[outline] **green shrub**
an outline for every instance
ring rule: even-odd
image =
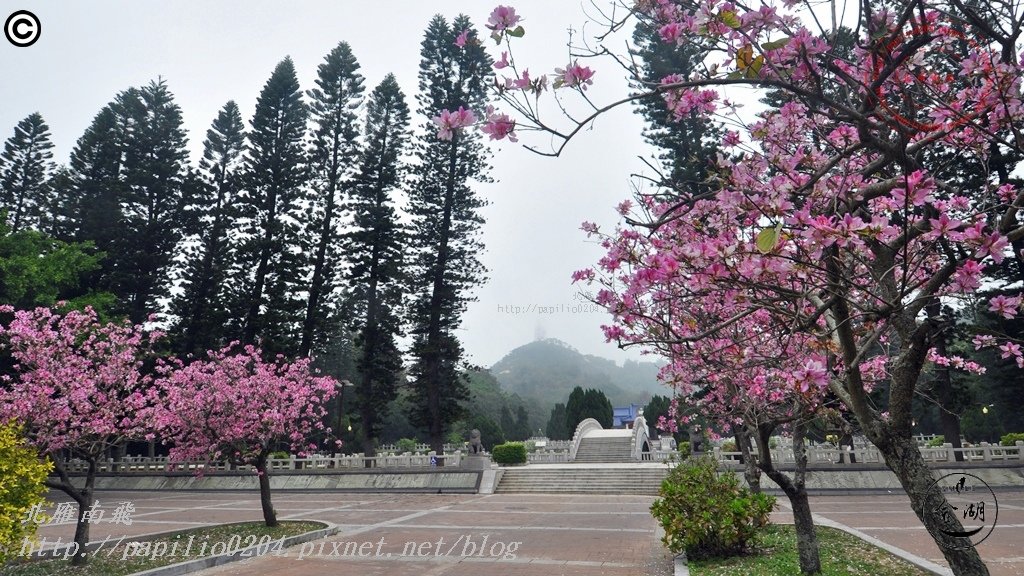
[[[527,453],[525,445],[521,442],[508,442],[493,447],[492,455],[495,462],[502,464],[521,464],[527,462]]]
[[[779,444],[779,440],[777,436],[773,436],[769,438],[769,449],[773,450],[777,448]]]
[[[721,452],[740,452],[734,440],[727,440],[722,443],[721,448]]]
[[[537,451],[537,447],[535,442],[533,441],[525,441],[524,444],[525,448],[528,453],[533,453]]]
[[[688,458],[691,454],[690,444],[689,441],[683,441],[678,443],[677,449],[679,454],[679,459],[684,459]]]
[[[282,450],[278,450],[270,453],[269,457],[273,459],[290,459],[290,453],[286,451]]]
[[[939,435],[930,440],[926,443],[926,447],[933,448],[937,447],[941,447],[945,442],[944,436]]]
[[[1003,446],[1014,446],[1016,441],[1024,441],[1024,433],[1009,433],[1001,437],[1000,444]]]
[[[396,448],[399,453],[415,453],[417,449],[419,443],[417,439],[401,438],[396,443]]]
[[[41,509],[47,505],[46,499],[47,489],[44,483],[52,466],[49,460],[41,461],[36,450],[25,441],[22,428],[16,424],[0,422],[0,508],[0,569],[7,560],[20,554],[24,540],[35,542],[36,527],[48,519]]]
[[[651,505],[651,511],[664,530],[663,543],[674,553],[685,552],[689,558],[696,559],[734,555],[744,551],[760,529],[768,524],[768,517],[775,504],[775,498],[764,494],[754,494],[740,484],[736,475],[730,472],[719,474],[713,458],[705,456],[686,460],[672,468],[659,491],[660,498]]]

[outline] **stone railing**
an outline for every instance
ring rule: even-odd
[[[554,451],[546,450],[544,451],[537,451],[527,454],[527,461],[530,463],[569,463],[569,450],[562,450]]]
[[[1018,441],[1015,446],[1003,446],[996,444],[981,443],[981,445],[963,448],[954,448],[949,444],[939,447],[923,447],[919,448],[925,461],[934,464],[957,463],[957,453],[962,454],[962,462],[975,464],[990,462],[1024,463],[1024,442]],[[873,446],[858,447],[853,449],[846,447],[839,448],[829,445],[816,445],[807,448],[808,466],[823,465],[885,465],[884,459],[878,449]],[[737,467],[741,466],[741,452],[723,451],[718,447],[713,447],[712,454],[719,462]],[[777,465],[795,464],[792,448],[781,447],[771,450],[773,462]],[[653,454],[653,459],[659,461],[668,461],[677,453],[673,451],[656,450]],[[756,446],[751,452],[757,453]]]
[[[415,468],[430,468],[436,466],[457,467],[461,464],[463,455],[459,452],[437,456],[430,454],[385,454],[372,457],[365,457],[361,454],[342,456],[312,456],[304,458],[293,457],[285,458],[270,458],[267,463],[271,471],[329,470],[344,469],[352,470],[370,468],[392,469]],[[97,463],[97,473],[166,473],[203,471],[211,472],[252,471],[252,466],[233,466],[227,462],[185,461],[171,461],[165,457],[126,457],[117,461],[106,461]],[[72,460],[64,464],[66,471],[73,474],[87,473],[88,467],[84,461]]]

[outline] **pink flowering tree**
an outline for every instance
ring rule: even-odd
[[[171,445],[170,457],[175,460],[227,461],[237,465],[252,465],[258,477],[264,519],[268,528],[278,524],[271,500],[268,460],[271,451],[283,444],[300,454],[317,447],[309,441],[315,433],[331,431],[323,425],[327,404],[336,392],[338,384],[332,377],[314,375],[310,367],[310,359],[304,358],[288,363],[280,355],[272,362],[263,361],[260,350],[250,345],[238,350],[234,344],[217,351],[208,353],[208,359],[184,363],[178,360],[167,361],[158,367],[159,377],[153,392],[154,404],[151,415],[156,428],[155,434]]]
[[[592,112],[543,119],[536,103],[549,88],[547,77],[517,66],[509,48],[498,63],[508,76],[496,86],[521,127],[542,130],[556,138],[553,155],[606,109],[659,93],[676,118],[711,117],[727,124],[720,157],[708,159],[708,191],[643,190],[620,207],[625,224],[606,233],[587,223],[584,230],[601,238],[608,252],[595,269],[578,271],[575,279],[601,287],[596,298],[614,317],[604,331],[610,342],[659,348],[672,363],[689,353],[689,345],[719,337],[754,314],[769,314],[772,334],[781,339],[798,336],[813,339],[817,356],[807,357],[807,376],[837,399],[882,454],[910,497],[911,505],[956,574],[988,574],[976,550],[951,534],[963,530],[958,518],[929,503],[945,500],[912,437],[912,402],[923,371],[930,362],[972,372],[980,367],[941,352],[941,305],[974,299],[989,267],[1010,256],[1024,266],[1023,192],[1011,177],[1013,158],[1023,155],[1020,38],[1024,19],[1015,4],[925,0],[892,5],[870,0],[860,1],[855,30],[821,27],[822,19],[791,0],[749,6],[722,0],[640,0],[615,13],[653,19],[664,42],[689,45],[704,52],[704,67],[686,76],[671,74],[633,95],[605,104],[592,104],[583,90],[598,76],[589,70],[557,71],[556,100],[571,90],[591,106]],[[732,86],[755,88],[768,98],[768,109],[751,117],[722,92]],[[520,18],[505,8],[492,28],[497,40],[511,46],[509,30]],[[1021,344],[990,333],[979,345],[998,345],[1005,358],[1022,358]],[[1019,314],[1020,296],[1011,293],[988,304],[1003,317]],[[875,381],[887,383],[886,410],[878,408],[868,396]],[[589,55],[605,53],[630,70],[629,60],[601,47]],[[610,33],[627,24],[610,16]],[[717,310],[710,322],[700,319],[705,310]]]
[[[47,308],[14,311],[11,306],[0,306],[0,314],[11,314],[14,318],[5,326],[0,323],[0,348],[13,358],[13,373],[0,376],[3,384],[0,394],[0,421],[14,420],[24,426],[29,442],[52,460],[56,477],[47,479],[47,486],[64,492],[77,503],[79,511],[74,540],[78,550],[71,563],[79,566],[86,563],[85,545],[89,542],[89,518],[93,504],[97,464],[110,450],[128,440],[142,438],[150,424],[141,416],[149,406],[146,392],[152,380],[142,372],[142,359],[158,334],[128,323],[101,323],[93,309],[60,313]],[[73,481],[66,468],[68,458],[82,460],[87,467],[84,481]]]
[[[816,339],[806,334],[793,334],[780,338],[772,314],[759,310],[710,337],[680,345],[661,341],[651,345],[671,360],[660,372],[661,379],[672,385],[677,394],[670,413],[676,417],[659,423],[662,428],[674,432],[679,424],[688,423],[694,414],[716,423],[719,430],[732,432],[743,455],[747,481],[756,492],[760,490],[759,476],[762,471],[783,490],[791,504],[797,536],[799,565],[804,574],[815,574],[821,570],[816,534],[806,488],[807,456],[805,446],[806,431],[811,421],[820,415],[828,400],[826,355]],[[792,433],[795,467],[791,476],[774,466],[768,439],[784,426]],[[708,327],[715,324],[723,311],[724,303],[688,317],[688,321]],[[673,330],[670,313],[667,308],[663,314],[652,314],[647,317],[649,332]],[[678,400],[686,397],[687,414],[678,414]],[[757,453],[753,455],[749,446],[750,437],[756,443]]]

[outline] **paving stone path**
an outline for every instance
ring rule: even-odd
[[[288,549],[282,556],[267,555],[203,571],[200,576],[253,575],[385,575],[389,576],[532,575],[643,575],[662,576],[671,574],[671,555],[660,545],[658,528],[648,511],[653,497],[529,494],[459,495],[303,493],[277,493],[273,499],[281,519],[315,519],[337,524],[342,531],[334,536]],[[111,510],[121,502],[133,502],[132,525],[103,522],[92,525],[92,540],[114,539],[226,522],[262,519],[257,493],[242,492],[98,492],[101,507]],[[906,497],[895,493],[812,496],[812,509],[820,516],[846,525],[937,564],[944,565],[941,555],[911,511]],[[999,492],[999,525],[979,548],[994,576],[1024,576],[1024,491]],[[41,527],[40,536],[68,539],[74,532],[71,523]],[[791,522],[790,512],[783,507],[772,515],[773,522]]]

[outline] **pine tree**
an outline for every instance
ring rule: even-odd
[[[354,230],[346,237],[346,249],[351,267],[347,278],[352,292],[349,303],[360,352],[357,364],[359,373],[356,391],[362,429],[364,455],[374,455],[374,439],[378,437],[390,403],[396,398],[398,385],[402,377],[402,358],[395,338],[401,334],[401,305],[406,296],[403,255],[405,236],[394,207],[393,194],[399,190],[403,175],[402,159],[408,140],[409,109],[395,77],[389,74],[371,93],[367,107],[365,137],[357,182],[352,191],[350,207],[354,214]]]
[[[124,179],[120,204],[123,217],[115,252],[109,255],[116,260],[118,294],[125,302],[131,321],[139,323],[158,310],[157,300],[168,295],[170,268],[182,231],[187,165],[186,139],[180,108],[163,80],[157,80],[140,89],[127,91],[119,99],[130,128],[122,134]]]
[[[7,140],[0,158],[0,210],[7,209],[7,222],[12,233],[28,228],[39,229],[46,208],[49,203],[47,181],[52,168],[52,145],[48,126],[39,112],[31,114],[17,124],[12,137]]]
[[[664,184],[677,191],[695,195],[709,190],[705,182],[710,163],[715,157],[720,131],[713,125],[697,116],[676,120],[668,109],[663,98],[659,93],[637,100],[639,111],[648,122],[648,127],[644,132],[645,140],[663,150],[659,158],[666,173]],[[669,74],[678,74],[685,77],[702,64],[700,60],[700,50],[691,44],[675,45],[661,41],[658,31],[659,26],[648,17],[640,16],[633,35],[642,64],[641,72],[642,90],[648,91]]]
[[[470,187],[470,181],[486,181],[487,154],[478,134],[471,131],[458,131],[451,140],[438,140],[432,119],[444,109],[455,110],[460,107],[481,112],[486,102],[492,61],[482,47],[468,17],[461,15],[449,25],[443,17],[435,16],[429,24],[422,43],[418,100],[425,136],[416,149],[417,160],[410,195],[410,210],[414,220],[412,241],[416,253],[412,274],[416,295],[412,313],[414,340],[412,347],[415,402],[410,414],[411,421],[427,428],[431,447],[440,452],[446,431],[461,415],[468,390],[459,370],[463,349],[455,335],[467,303],[472,300],[470,289],[482,281],[485,271],[477,256],[483,248],[477,236],[482,220],[477,210],[485,204]],[[455,45],[456,37],[464,30],[470,31],[470,41],[462,48]]]
[[[566,421],[566,429],[567,435],[571,438],[575,433],[577,426],[585,417],[583,415],[585,392],[580,386],[576,386],[570,393],[565,409]]]
[[[168,294],[170,268],[181,233],[187,170],[186,141],[180,109],[162,79],[141,88],[130,88],[120,93],[95,118],[72,152],[70,174],[59,174],[52,187],[55,193],[51,212],[54,216],[51,228],[60,240],[89,241],[106,254],[101,270],[92,278],[93,288],[112,292],[119,301],[117,311],[128,315],[133,322],[141,322],[158,309],[158,301]]]
[[[190,245],[185,251],[186,258],[181,275],[183,292],[173,301],[172,310],[178,319],[176,332],[180,339],[179,352],[197,354],[205,350],[214,349],[224,344],[224,327],[228,320],[228,304],[226,300],[226,282],[232,259],[231,240],[230,236],[237,219],[236,197],[239,189],[245,135],[243,121],[237,105],[234,101],[228,101],[219,112],[207,133],[200,168],[202,174],[200,184],[191,188],[193,194],[189,200],[190,211],[186,230]]]
[[[293,62],[287,57],[276,66],[260,94],[248,137],[249,144],[245,164],[245,185],[239,199],[244,220],[243,237],[238,247],[235,315],[238,319],[239,338],[248,343],[260,342],[265,352],[295,354],[298,348],[302,309],[303,260],[299,240],[303,204],[306,200],[307,163],[303,147],[307,110],[303,102]]]
[[[99,269],[85,279],[86,286],[97,291],[114,292],[112,255],[122,221],[120,201],[122,154],[119,133],[119,118],[113,102],[104,107],[76,143],[71,155],[69,172],[56,174],[55,179],[60,185],[53,185],[55,206],[51,212],[61,217],[52,224],[51,232],[58,240],[69,242],[92,242],[95,247],[106,255]]]
[[[357,110],[362,101],[363,77],[358,73],[359,65],[348,44],[342,41],[325,58],[318,69],[317,87],[308,92],[310,113],[314,124],[312,145],[309,157],[314,195],[311,199],[310,215],[304,236],[306,253],[311,256],[311,275],[299,351],[300,355],[308,355],[315,349],[322,349],[330,330],[326,324],[333,315],[331,303],[340,276],[338,272],[342,265],[340,224],[345,190],[349,187],[356,168],[359,132]]]
[[[562,403],[556,403],[551,412],[546,428],[545,432],[548,438],[552,440],[566,440],[570,438],[566,428],[566,405]]]

